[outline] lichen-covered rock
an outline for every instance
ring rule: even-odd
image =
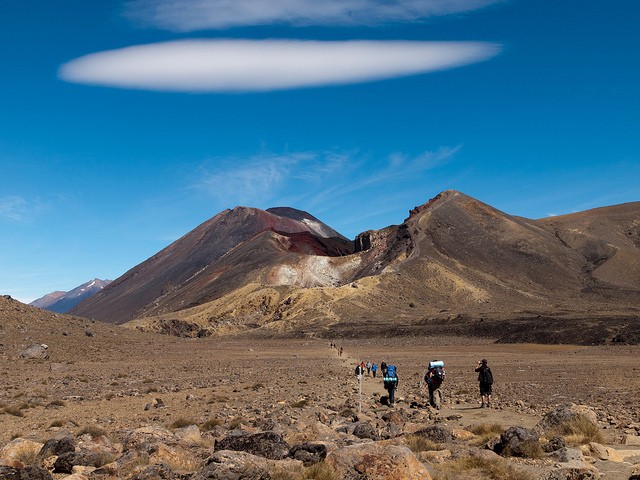
[[[411,450],[406,447],[371,442],[366,444],[352,445],[335,450],[327,456],[326,463],[334,470],[336,477],[342,480],[359,480],[365,478],[369,480],[430,480],[431,476],[424,465],[418,460]]]
[[[193,475],[190,480],[246,480],[267,479],[271,478],[274,472],[289,472],[289,474],[296,474],[302,471],[304,464],[300,461],[291,459],[279,460],[272,460],[245,452],[225,450],[216,452],[207,460],[207,465],[201,470]]]
[[[539,440],[539,435],[533,430],[527,429],[523,427],[513,426],[501,434],[499,443],[495,445],[494,450],[495,452],[504,456],[529,457],[536,451],[536,446],[540,451]]]
[[[585,405],[578,405],[570,403],[558,407],[544,415],[544,416],[533,429],[540,434],[547,432],[563,424],[579,417],[583,417],[590,421],[597,426],[597,415],[591,408]]]
[[[53,480],[52,475],[44,468],[37,466],[27,466],[24,468],[16,468],[5,466],[0,466],[0,479],[5,480]]]
[[[305,443],[293,446],[290,451],[289,456],[296,460],[302,461],[305,466],[308,466],[323,461],[327,455],[327,445],[320,443],[310,443]]]
[[[44,344],[32,344],[22,350],[20,354],[20,358],[29,360],[30,359],[34,359],[45,360],[49,358],[48,345]]]
[[[444,427],[433,425],[417,431],[414,434],[432,441],[436,443],[448,443],[453,442],[454,438],[452,431]]]
[[[215,443],[215,451],[225,450],[242,451],[273,460],[280,460],[286,458],[289,454],[291,447],[288,443],[283,440],[281,436],[273,432],[261,432],[253,434],[247,434],[243,432],[231,434]]]
[[[359,438],[364,439],[369,439],[374,440],[378,439],[378,435],[374,427],[368,422],[358,422],[353,430],[353,435]]]
[[[20,468],[25,467],[25,459],[36,459],[38,454],[43,446],[44,444],[21,438],[16,438],[4,446],[0,451],[0,465],[10,466]]]

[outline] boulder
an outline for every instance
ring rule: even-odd
[[[454,438],[452,431],[444,427],[433,425],[417,431],[414,434],[432,441],[436,443],[449,443],[453,442]]]
[[[303,465],[301,461],[289,459],[283,460],[272,460],[245,452],[224,450],[224,451],[215,452],[207,461],[207,465],[201,470],[193,475],[189,480],[244,480],[267,479],[272,478],[273,472],[289,472],[291,476],[302,471]],[[288,478],[283,475],[283,478]]]
[[[591,408],[585,405],[578,405],[571,403],[569,404],[562,405],[547,413],[536,425],[534,429],[538,434],[542,434],[578,417],[581,416],[587,419],[597,426],[597,415]]]
[[[495,452],[504,456],[529,457],[537,450],[542,451],[539,442],[539,435],[533,430],[515,426],[510,428],[501,434],[499,442],[494,447]]]
[[[49,358],[48,345],[44,344],[32,344],[22,350],[20,354],[20,358],[29,360],[30,359],[34,359],[45,360]]]
[[[378,435],[374,427],[368,422],[358,422],[353,430],[353,435],[359,438],[364,439],[369,439],[374,440],[378,439]]]
[[[16,438],[4,446],[0,451],[0,465],[10,466],[18,468],[23,468],[27,464],[37,461],[38,454],[43,446],[44,444],[21,438]],[[31,462],[27,461],[31,459]]]
[[[53,480],[53,478],[49,471],[39,466],[28,466],[22,469],[5,466],[0,466],[0,479],[5,480]]]
[[[310,443],[305,443],[293,446],[289,452],[289,456],[296,460],[302,461],[305,466],[308,466],[323,461],[327,455],[327,445],[320,443]]]
[[[336,477],[342,480],[359,480],[365,478],[369,480],[430,480],[431,476],[425,467],[407,447],[370,442],[370,443],[349,446],[337,449],[329,454],[326,459],[326,463],[334,470]]]
[[[240,432],[231,434],[219,441],[215,441],[214,451],[226,450],[241,451],[273,460],[280,460],[287,457],[291,448],[289,444],[283,440],[281,436],[273,432],[262,432],[251,434],[247,434],[243,432]]]
[[[103,462],[103,458],[101,455],[94,452],[83,450],[84,451],[72,452],[67,452],[58,456],[54,464],[54,473],[73,473],[73,467],[78,465],[83,466],[99,467]]]
[[[550,453],[559,450],[566,447],[566,441],[561,437],[555,436],[542,446],[543,452]]]
[[[41,460],[53,456],[58,456],[65,453],[74,452],[76,448],[76,439],[70,435],[61,435],[47,440],[40,450],[38,456]]]

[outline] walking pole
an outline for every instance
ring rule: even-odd
[[[363,376],[361,372],[358,376],[359,386],[359,413],[363,412],[362,411],[362,378]]]

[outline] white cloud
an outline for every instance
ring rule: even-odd
[[[478,42],[353,41],[243,40],[185,40],[136,46],[91,54],[71,61],[60,67],[59,76],[66,81],[123,88],[183,92],[221,92],[266,91],[317,86],[359,83],[449,69],[489,59],[500,52],[500,45]]]
[[[32,207],[25,198],[18,196],[6,196],[1,198],[0,199],[0,217],[15,221],[23,221],[28,217]]]
[[[388,23],[413,21],[431,17],[473,11],[503,0],[249,0],[135,0],[128,3],[126,12],[128,16],[147,24],[174,31],[191,31],[207,29],[219,29],[232,27],[277,24],[303,25],[371,25]]]

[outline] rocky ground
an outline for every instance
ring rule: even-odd
[[[507,345],[461,338],[403,338],[333,339],[345,349],[343,357],[329,347],[330,339],[296,339],[226,338],[182,339],[137,332],[81,320],[66,322],[61,330],[53,316],[26,327],[6,321],[0,332],[0,478],[146,479],[159,478],[205,479],[394,478],[523,478],[595,478],[630,479],[640,458],[640,380],[639,347]],[[558,406],[568,403],[588,405],[599,436],[584,437],[536,425]],[[400,380],[397,405],[389,407],[380,402],[385,394],[380,380],[365,376],[361,388],[352,371],[360,359],[397,364]],[[440,412],[428,407],[420,380],[427,361],[436,358],[446,361],[445,406]],[[487,358],[496,378],[494,409],[479,409],[475,365],[479,358]],[[536,451],[518,452],[511,439],[535,434]],[[45,358],[20,358],[28,345],[47,344]],[[562,436],[565,445],[549,446],[549,439]],[[507,430],[518,425],[523,431]]]

